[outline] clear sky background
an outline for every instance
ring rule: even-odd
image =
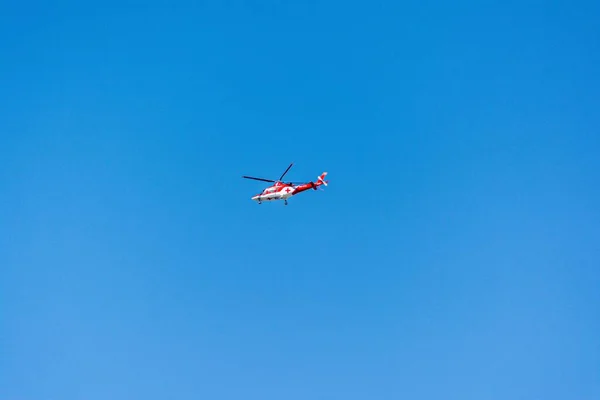
[[[220,1],[172,3],[153,0],[142,2],[3,2],[0,13],[0,400],[233,399],[474,399],[600,399],[600,27],[600,3],[523,1]],[[294,161],[289,180],[313,180],[325,170],[331,183],[324,191],[308,191],[284,203],[257,204],[249,200],[264,184],[240,178],[243,174],[275,179]]]

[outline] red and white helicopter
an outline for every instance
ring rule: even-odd
[[[275,183],[273,185],[266,188],[260,193],[250,198],[260,204],[264,201],[284,200],[284,205],[288,204],[287,199],[309,189],[317,190],[322,185],[327,186],[328,181],[323,180],[328,172],[324,172],[319,176],[317,178],[317,182],[283,182],[282,180],[293,164],[292,162],[278,180],[272,180],[247,176],[243,176],[243,178]]]

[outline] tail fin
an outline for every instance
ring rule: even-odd
[[[324,180],[324,179],[327,174],[327,172],[323,172],[318,178],[317,184],[319,185],[323,184],[323,185],[327,186],[327,181]]]

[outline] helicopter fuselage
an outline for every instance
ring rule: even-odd
[[[265,189],[260,193],[252,197],[252,201],[253,200],[259,203],[264,201],[285,200],[292,196],[296,193],[298,187],[276,183],[276,184]]]

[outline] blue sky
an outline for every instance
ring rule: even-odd
[[[0,134],[0,397],[4,399],[310,399],[596,399],[600,397],[600,192],[599,79],[600,51],[597,2],[314,2],[150,2],[3,4],[0,9]],[[264,185],[240,178],[243,174],[275,179],[293,161],[289,180],[313,180],[325,170],[331,183],[323,192],[306,192],[283,203],[257,205],[249,199]]]

